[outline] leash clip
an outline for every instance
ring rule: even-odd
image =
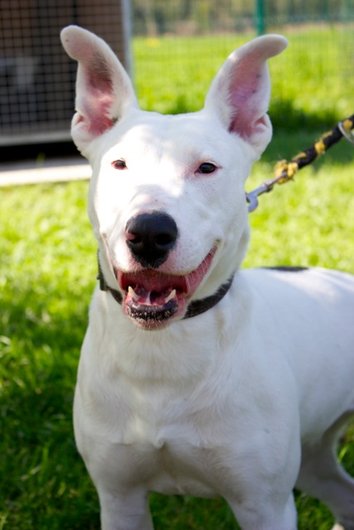
[[[351,119],[347,119],[338,123],[338,127],[343,136],[347,141],[353,145],[354,145],[354,135],[353,122]]]
[[[256,188],[250,192],[246,193],[246,200],[248,204],[248,212],[250,213],[254,211],[258,207],[259,203],[258,197],[263,194],[266,193],[270,192],[273,188],[274,184],[274,180],[269,180],[271,181],[266,181]]]

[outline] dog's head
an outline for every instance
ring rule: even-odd
[[[270,92],[267,59],[281,52],[286,45],[285,38],[276,35],[257,38],[231,54],[216,76],[207,95],[204,108],[199,112],[174,116],[167,116],[140,110],[129,77],[108,45],[94,34],[75,26],[69,26],[62,31],[62,42],[67,53],[78,62],[76,109],[72,124],[72,136],[78,148],[91,162],[93,173],[90,189],[89,214],[99,244],[101,265],[107,284],[121,293],[123,311],[144,329],[156,329],[184,316],[191,301],[211,296],[231,277],[242,261],[248,242],[248,219],[244,183],[253,162],[261,155],[271,138],[271,125],[267,114]]]

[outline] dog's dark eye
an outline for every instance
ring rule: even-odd
[[[214,172],[217,168],[215,164],[209,162],[205,162],[201,164],[200,165],[198,168],[197,173],[204,174],[209,174]]]
[[[119,159],[117,160],[112,162],[112,167],[113,165],[114,169],[121,170],[127,169],[127,167],[126,163],[123,159]]]

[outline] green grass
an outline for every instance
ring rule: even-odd
[[[274,28],[289,39],[289,46],[285,52],[270,61],[273,97],[270,110],[275,124],[288,130],[303,128],[317,128],[345,117],[353,112],[354,77],[352,73],[353,65],[354,33],[351,27],[329,27],[294,30],[290,28]],[[212,78],[230,52],[253,37],[253,34],[231,35],[185,38],[168,37],[152,39],[134,39],[135,79],[141,105],[146,109],[169,113],[183,112],[189,110],[197,110],[202,107],[205,95]]]
[[[86,215],[87,182],[33,186],[0,190],[0,236],[1,240],[0,271],[0,530],[99,530],[99,515],[96,494],[74,446],[71,423],[72,398],[79,351],[87,320],[87,310],[96,275],[95,244]],[[319,265],[354,272],[353,248],[354,218],[354,171],[353,148],[343,141],[313,167],[302,171],[293,183],[275,189],[273,193],[262,197],[259,209],[251,215],[252,239],[245,266],[285,264]],[[233,46],[226,44],[214,53],[210,51],[210,39],[189,40],[184,50],[186,76],[194,75],[192,82],[187,87],[182,77],[160,92],[160,77],[166,77],[165,65],[149,70],[149,43],[137,42],[138,66],[142,60],[138,83],[142,105],[168,111],[198,108],[213,69]],[[228,508],[222,500],[205,500],[154,495],[151,502],[156,530],[231,530],[237,527]],[[248,190],[272,175],[273,163],[280,158],[288,158],[312,142],[319,131],[306,132],[301,126],[295,133],[276,129],[274,142],[257,165],[247,185]],[[299,494],[297,499],[300,515],[299,530],[328,530],[332,517],[319,502]],[[340,455],[347,469],[354,475],[354,429],[343,440]],[[210,64],[206,73],[206,61],[195,64],[192,46],[209,49]],[[289,101],[295,91],[294,109],[307,91],[289,88]],[[341,112],[336,100],[332,97],[335,113]],[[167,45],[174,52],[174,39]],[[149,76],[142,84],[143,74]],[[315,104],[307,101],[308,109]]]

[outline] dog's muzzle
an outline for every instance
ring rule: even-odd
[[[173,316],[185,319],[197,316],[207,311],[220,302],[230,289],[233,279],[232,275],[227,282],[221,285],[215,293],[205,298],[189,301],[190,297],[201,281],[212,260],[215,250],[212,250],[195,271],[183,276],[163,274],[153,269],[146,269],[139,272],[125,273],[115,269],[115,273],[120,290],[114,289],[106,283],[100,264],[98,255],[98,278],[101,291],[109,292],[118,304],[122,305],[123,311],[141,327],[145,329],[158,329],[165,326]]]
[[[173,218],[165,212],[157,211],[141,213],[129,219],[125,229],[125,242],[135,263],[130,270],[121,270],[109,257],[109,252],[106,245],[107,255],[119,289],[115,289],[107,285],[99,265],[99,274],[100,286],[102,290],[109,291],[117,302],[122,305],[123,312],[142,328],[147,329],[158,329],[164,327],[171,319],[192,317],[207,311],[221,300],[231,286],[232,278],[224,284],[212,295],[200,300],[191,300],[195,292],[208,273],[217,250],[217,243],[213,246],[197,267],[186,274],[172,274],[161,270],[160,266],[167,261],[170,253],[176,244],[178,236],[178,228]]]

